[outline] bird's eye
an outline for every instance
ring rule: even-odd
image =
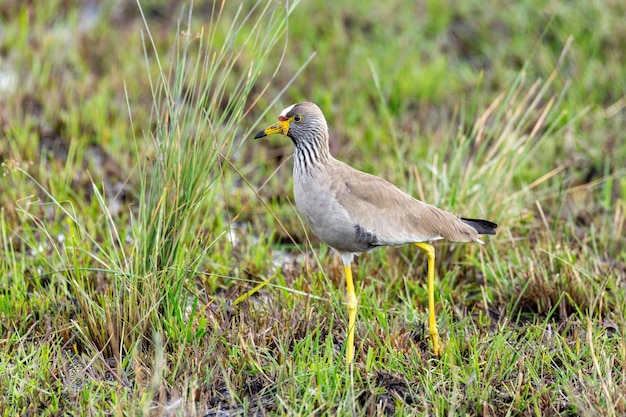
[[[293,118],[294,122],[299,123],[303,120],[303,118],[300,114],[296,114]]]

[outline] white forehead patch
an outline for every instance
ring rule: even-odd
[[[279,116],[287,117],[285,116],[292,110],[295,105],[295,104],[292,105],[286,108],[281,112]]]

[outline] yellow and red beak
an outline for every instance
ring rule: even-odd
[[[257,133],[254,137],[254,139],[258,139],[266,136],[274,134],[281,133],[286,136],[289,130],[290,120],[284,117],[279,117],[279,121],[272,125]]]

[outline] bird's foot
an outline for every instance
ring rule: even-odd
[[[433,333],[432,331],[430,335],[432,341],[433,347],[433,353],[437,356],[441,356],[442,354],[442,350],[440,341],[440,337],[436,329]]]

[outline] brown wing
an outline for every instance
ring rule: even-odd
[[[346,209],[351,217],[359,227],[376,236],[379,245],[391,245],[433,240],[444,238],[448,240],[464,242],[477,240],[478,235],[476,230],[463,222],[456,216],[413,198],[386,180],[354,169],[340,161],[336,166],[337,173],[331,177],[336,179],[331,186],[339,203]]]

